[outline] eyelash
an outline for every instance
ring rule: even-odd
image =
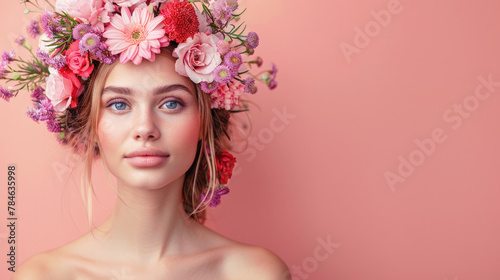
[[[174,100],[170,99],[171,100],[166,100],[166,101],[162,103],[161,107],[162,107],[166,104],[171,102],[175,102],[177,104],[176,108],[172,109],[166,108],[167,109],[170,111],[177,111],[183,108],[185,105],[182,101],[178,100]],[[108,100],[106,107],[107,108],[113,107],[116,104],[125,104],[125,106],[130,107],[127,103],[126,101],[119,99],[113,99],[109,101]],[[126,109],[120,110],[119,110],[115,108],[110,108],[114,111],[120,112],[118,111],[123,111]]]

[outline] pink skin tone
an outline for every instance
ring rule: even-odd
[[[194,162],[199,135],[201,121],[193,84],[189,79],[176,73],[174,69],[174,58],[161,54],[152,62],[144,60],[140,65],[135,65],[130,62],[116,65],[107,78],[102,95],[98,123],[98,134],[101,157],[110,172],[116,177],[118,194],[124,202],[118,199],[112,215],[100,228],[104,231],[101,235],[103,252],[113,252],[112,256],[103,256],[124,261],[136,261],[152,268],[166,255],[185,253],[201,246],[192,242],[192,234],[201,228],[194,223],[186,222],[187,215],[182,209],[182,189],[185,173]]]

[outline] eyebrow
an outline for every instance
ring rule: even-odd
[[[185,91],[191,94],[193,93],[190,89],[185,86],[181,84],[170,84],[172,85],[167,85],[159,87],[155,89],[153,95],[157,95],[174,91],[179,90]],[[131,89],[126,87],[108,86],[108,87],[104,88],[101,94],[102,96],[106,93],[111,92],[127,95],[132,95],[132,91]]]

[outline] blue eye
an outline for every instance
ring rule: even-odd
[[[182,104],[180,104],[180,102],[173,100],[171,100],[164,103],[164,104],[166,108],[173,110],[173,109],[177,109],[178,106],[182,106]]]
[[[112,108],[119,111],[124,110],[128,107],[127,106],[124,102],[114,102],[115,103],[112,103],[108,106],[114,107]]]

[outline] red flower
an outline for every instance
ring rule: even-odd
[[[74,73],[84,78],[88,78],[94,69],[94,65],[90,63],[88,55],[82,56],[80,52],[79,45],[79,40],[74,41],[66,51],[66,62],[69,68]]]
[[[79,96],[82,92],[84,88],[85,87],[82,87],[80,82],[76,75],[72,70],[67,67],[63,67],[58,71],[61,76],[71,81],[72,86],[71,93],[71,102],[70,107],[74,109],[77,105],[78,98]]]
[[[161,10],[161,13],[164,17],[163,24],[164,22],[164,29],[168,38],[171,40],[175,40],[179,43],[184,43],[190,37],[199,32],[199,23],[194,7],[187,1],[180,2],[179,0],[174,0],[166,4],[165,8]]]
[[[224,151],[218,154],[216,160],[216,164],[220,182],[222,184],[227,184],[228,180],[230,179],[232,175],[232,171],[234,167],[236,160],[229,152]]]

